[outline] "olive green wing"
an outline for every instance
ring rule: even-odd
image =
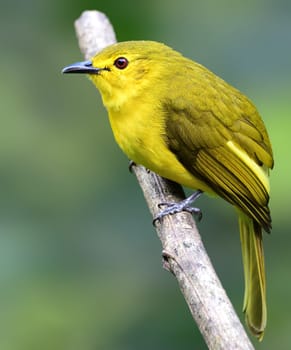
[[[240,209],[249,216],[255,219],[266,231],[270,231],[271,221],[268,205],[269,196],[268,190],[257,175],[254,168],[227,145],[230,141],[259,166],[265,169],[273,167],[273,161],[270,143],[264,126],[256,110],[248,100],[242,101],[233,101],[234,97],[230,96],[227,101],[225,96],[214,96],[213,103],[210,109],[207,105],[202,109],[192,104],[185,106],[175,104],[172,100],[168,100],[163,106],[165,125],[165,133],[164,137],[169,148],[188,171],[208,185],[216,193],[226,200]],[[218,101],[216,106],[215,101]]]

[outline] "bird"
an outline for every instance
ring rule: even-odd
[[[99,91],[108,114],[115,140],[129,159],[164,177],[196,191],[188,198],[180,203],[170,205],[159,214],[157,219],[161,220],[165,215],[173,214],[182,210],[191,210],[190,204],[203,192],[222,198],[235,207],[238,216],[244,271],[245,289],[243,307],[246,323],[251,331],[259,340],[263,339],[267,318],[265,265],[262,239],[263,231],[270,232],[272,227],[269,205],[270,189],[269,172],[274,165],[271,143],[265,126],[256,107],[244,94],[202,65],[188,58],[165,44],[153,41],[125,41],[108,46],[89,60],[72,64],[63,69],[62,73],[85,73]],[[192,210],[197,213],[197,207]]]

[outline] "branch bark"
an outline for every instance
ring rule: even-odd
[[[194,220],[190,214],[183,212],[165,218],[158,224],[156,228],[163,247],[163,254],[167,268],[172,271],[176,278],[193,317],[197,324],[210,350],[227,349],[248,350],[254,349],[227,296],[213,268],[202,242]],[[80,48],[86,59],[89,59],[106,46],[116,42],[114,31],[108,19],[103,13],[96,11],[86,11],[74,22]],[[164,179],[153,173],[147,171],[144,167],[137,165],[133,169],[153,217],[159,212],[158,204],[162,202],[175,202],[185,198],[183,191],[180,185]]]

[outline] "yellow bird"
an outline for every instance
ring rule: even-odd
[[[262,229],[270,233],[271,221],[269,206],[269,169],[273,168],[273,159],[270,141],[263,122],[255,107],[247,97],[203,66],[183,56],[166,45],[151,41],[131,41],[114,44],[104,49],[89,61],[76,63],[63,69],[63,73],[86,73],[100,92],[105,106],[108,112],[111,125],[116,141],[127,156],[137,164],[141,164],[160,175],[190,188],[200,190],[180,204],[168,207],[157,218],[183,210],[189,210],[189,204],[203,192],[218,195],[233,205],[238,210],[245,282],[244,310],[249,328],[258,339],[262,340],[267,319],[266,298],[266,288],[262,239]]]

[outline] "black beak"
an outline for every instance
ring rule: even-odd
[[[65,67],[62,71],[63,74],[72,73],[76,73],[93,74],[97,74],[103,69],[93,67],[91,61],[85,61],[81,62],[78,62]]]

